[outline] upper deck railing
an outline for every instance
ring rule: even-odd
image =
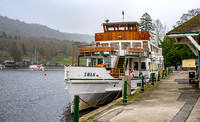
[[[93,56],[97,55],[95,56],[100,55],[107,55],[105,56],[110,55],[117,55],[119,51],[119,46],[112,44],[90,44],[88,45],[82,45],[78,46],[79,50],[79,54],[82,55],[88,56],[91,55],[89,56],[95,55]]]

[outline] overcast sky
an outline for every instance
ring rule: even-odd
[[[125,21],[139,21],[141,16],[146,12],[151,16],[153,20],[160,19],[162,23],[167,25],[168,29],[172,29],[171,26],[175,24],[180,18],[183,13],[187,13],[187,11],[193,9],[200,8],[200,0],[0,0],[1,5],[0,10],[0,15],[9,17],[7,18],[16,19],[29,23],[36,23],[48,26],[49,27],[64,32],[75,33],[90,34],[94,35],[94,33],[101,32],[103,31],[101,24],[105,22],[106,19],[108,19],[112,22],[122,21],[122,12],[124,9],[125,15]]]

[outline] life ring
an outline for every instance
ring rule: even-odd
[[[133,72],[133,68],[130,72],[131,74]]]
[[[102,35],[99,35],[98,38],[100,40],[103,38]]]
[[[134,73],[133,68],[130,72],[130,73],[132,76],[133,79],[134,77]]]
[[[145,39],[145,34],[143,33],[140,34],[140,39]]]

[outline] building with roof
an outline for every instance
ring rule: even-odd
[[[182,24],[170,31],[166,34],[169,38],[173,44],[184,44],[188,45],[188,46],[197,57],[198,55],[198,66],[200,63],[200,14],[198,14],[198,15],[194,17]],[[200,89],[200,73],[198,73],[199,87]],[[200,72],[200,67],[198,67],[198,72]]]

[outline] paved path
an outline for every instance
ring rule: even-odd
[[[180,72],[178,73],[174,73],[169,76],[161,81],[151,90],[146,91],[138,96],[138,97],[130,101],[128,101],[128,105],[122,106],[115,106],[104,111],[99,114],[100,115],[95,116],[94,120],[89,120],[92,121],[100,121],[121,122],[132,122],[136,121],[143,122],[167,122],[171,121],[176,122],[182,122],[186,121],[191,122],[200,122],[200,90],[191,89],[190,85],[186,84],[186,80],[183,80],[188,78],[188,73],[186,72]]]

